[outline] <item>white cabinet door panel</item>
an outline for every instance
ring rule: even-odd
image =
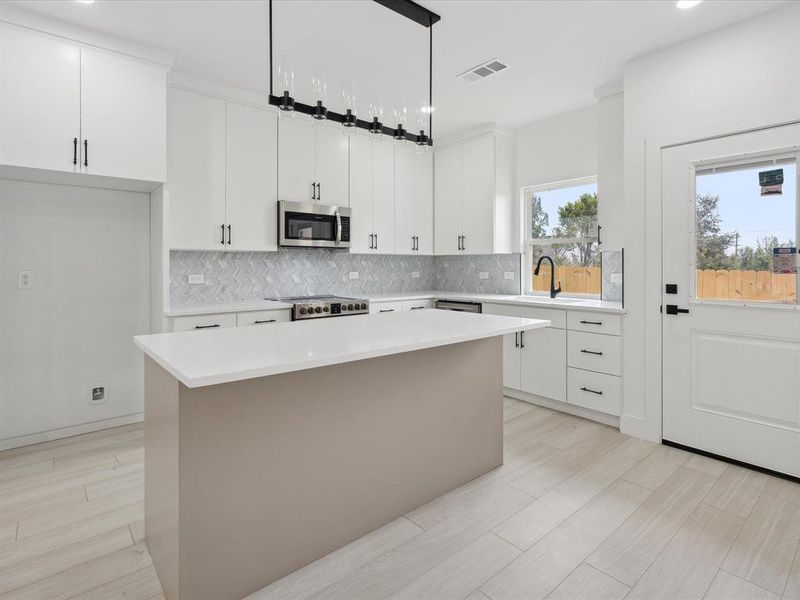
[[[619,377],[582,370],[574,368],[569,368],[567,378],[568,382],[567,403],[613,415],[619,416],[621,408],[621,381]]]
[[[490,254],[494,252],[494,139],[490,136],[483,136],[467,142],[463,145],[462,184],[462,191],[463,246],[463,252],[467,254]]]
[[[519,334],[508,334],[503,337],[503,386],[513,389],[519,390],[521,386],[521,354],[519,346]]]
[[[273,112],[228,102],[227,106],[226,207],[226,222],[231,228],[230,232],[229,247],[236,250],[273,251],[277,250],[277,117]]]
[[[415,218],[415,155],[413,146],[405,147],[401,146],[395,150],[395,171],[394,175],[395,187],[395,249],[397,254],[410,254],[415,253],[414,235],[416,235]]]
[[[348,206],[348,165],[349,143],[350,137],[344,134],[344,128],[338,124],[328,125],[322,123],[316,125],[315,154],[315,181],[319,184],[317,192],[317,200],[323,204],[338,206]]]
[[[594,334],[576,331],[568,331],[568,344],[567,361],[569,366],[619,376],[621,372],[621,338],[617,336]]]
[[[457,145],[436,151],[434,159],[435,177],[435,210],[434,215],[435,237],[435,252],[439,255],[453,255],[459,253],[459,237],[462,233],[462,147]]]
[[[619,315],[591,312],[573,311],[569,311],[568,320],[568,328],[572,330],[611,335],[621,335],[621,316]]]
[[[561,402],[566,401],[566,330],[547,328],[522,332],[521,364],[521,389],[526,392]]]
[[[373,141],[373,229],[375,236],[375,250],[382,254],[391,254],[395,251],[394,232],[394,144],[388,140]]]
[[[432,255],[434,250],[433,227],[434,210],[433,183],[433,153],[429,151],[415,153],[414,164],[414,210],[415,232],[417,239],[417,254]]]
[[[373,252],[372,184],[372,144],[369,139],[363,136],[355,136],[350,146],[350,207],[352,212],[351,217],[351,243],[350,252],[355,253],[366,253]]]
[[[403,311],[417,310],[428,309],[433,309],[435,305],[435,301],[432,299],[423,299],[419,300],[404,301],[402,307]]]
[[[291,117],[283,115],[279,117],[278,191],[280,200],[284,200],[300,202],[312,202],[316,195],[313,185],[315,181],[314,171],[315,147],[315,129],[313,123],[300,117]]]
[[[403,311],[403,302],[376,302],[370,303],[369,310],[369,314],[385,314]]]
[[[83,155],[84,173],[160,182],[166,181],[166,93],[166,69],[162,66],[100,50],[82,48],[81,53],[81,123],[82,149],[88,150],[88,155]]]
[[[169,175],[168,234],[168,247],[177,249],[218,250],[223,249],[221,229],[225,223],[225,175],[226,107],[224,101],[199,94],[173,89],[169,96],[169,135],[168,168]]]
[[[219,314],[198,315],[178,317],[173,318],[172,327],[172,331],[176,332],[183,331],[198,331],[228,327],[237,327],[237,317],[236,313],[221,313]]]
[[[287,322],[291,321],[291,309],[281,309],[277,310],[252,311],[237,313],[237,326],[266,325],[282,322]]]
[[[38,34],[0,22],[0,164],[22,166],[71,172],[80,170],[73,162],[74,140],[80,136],[80,49],[50,36]]]

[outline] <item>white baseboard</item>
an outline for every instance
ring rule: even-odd
[[[504,395],[542,407],[574,415],[580,417],[595,421],[617,428],[620,426],[620,422],[619,417],[602,413],[574,405],[545,398],[527,393],[522,391],[504,387]]]
[[[33,434],[0,440],[0,451],[31,445],[54,440],[111,428],[144,421],[144,412],[135,413],[135,414],[67,427],[47,431]]]

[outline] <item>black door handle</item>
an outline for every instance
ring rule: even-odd
[[[88,168],[88,140],[84,138],[84,166]]]
[[[78,138],[74,138],[73,141],[73,165],[77,165],[77,154]]]
[[[583,349],[579,351],[582,353],[583,353],[601,356],[603,355],[603,352],[596,351],[592,351]]]
[[[204,325],[206,326],[196,325],[195,328],[197,330],[214,328],[218,328],[221,326],[218,324],[214,324],[210,325]]]
[[[683,314],[689,314],[689,309],[680,308],[676,305],[666,304],[666,314],[671,315],[676,315],[680,313]]]
[[[581,387],[580,390],[598,395],[603,395],[603,392],[590,389],[585,387]]]

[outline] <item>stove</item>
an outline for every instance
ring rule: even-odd
[[[308,296],[306,297],[281,298],[281,301],[293,303],[292,319],[297,320],[356,315],[369,313],[369,302],[363,299],[329,296]]]

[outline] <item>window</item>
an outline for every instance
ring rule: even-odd
[[[597,188],[595,177],[547,186],[528,187],[523,190],[526,211],[527,267],[530,274],[528,291],[535,293],[549,292],[550,286],[550,262],[543,262],[538,276],[532,275],[540,256],[552,257],[556,267],[556,287],[560,280],[562,293],[600,297],[601,285],[601,271],[597,232]]]
[[[695,168],[695,298],[702,300],[763,302],[797,304],[797,161],[795,156],[782,156],[755,163]]]

